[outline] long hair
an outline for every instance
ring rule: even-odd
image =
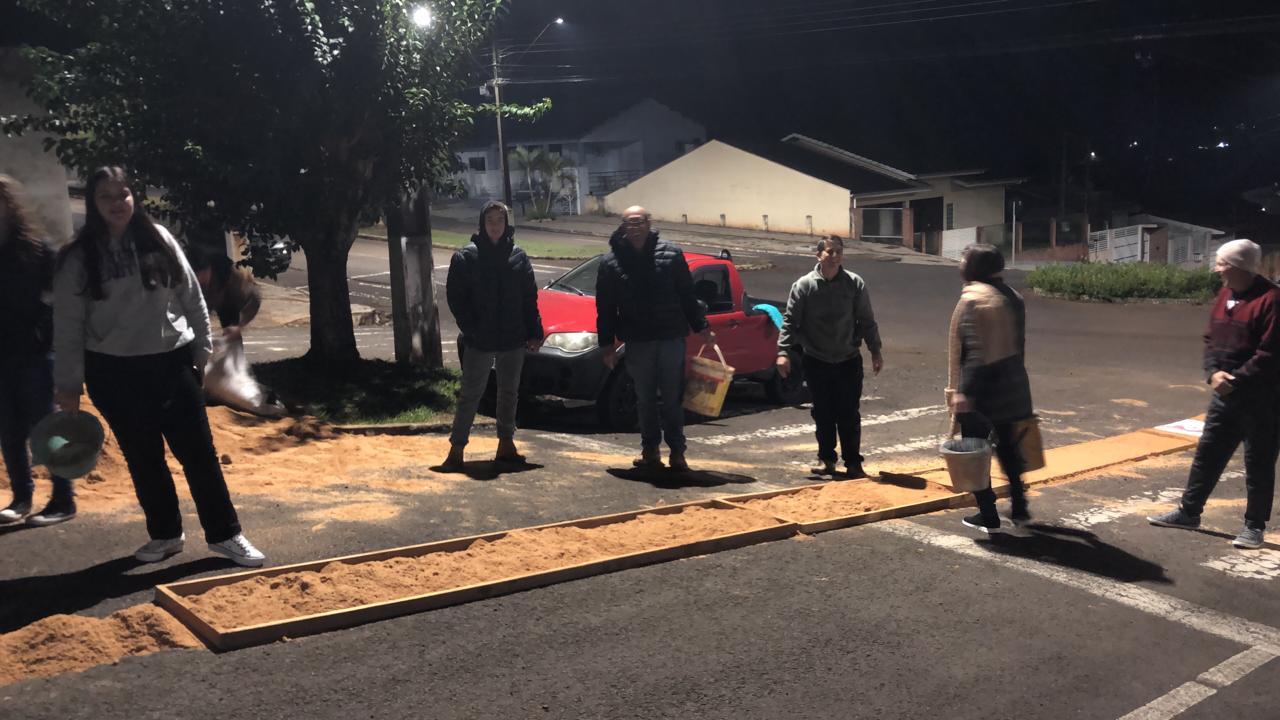
[[[38,260],[44,248],[39,229],[22,198],[24,193],[21,183],[8,175],[0,174],[0,203],[5,209],[6,226],[0,229],[0,247],[12,244],[17,255],[21,261],[30,263]]]
[[[115,165],[96,169],[87,182],[85,195],[86,221],[74,241],[63,250],[59,260],[59,267],[69,254],[78,250],[81,254],[85,275],[85,284],[80,293],[101,301],[105,296],[103,285],[102,264],[103,249],[109,241],[109,228],[96,203],[96,191],[100,184],[107,181],[116,181],[127,187],[134,198],[135,208],[128,227],[133,241],[143,287],[149,291],[161,286],[173,288],[182,276],[182,266],[174,248],[164,240],[152,219],[146,214],[132,187],[131,178],[125,170]]]

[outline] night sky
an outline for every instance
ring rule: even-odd
[[[771,139],[799,131],[914,172],[983,167],[1002,173],[1031,176],[1041,186],[1058,182],[1065,142],[1071,185],[1091,188],[1114,202],[1204,222],[1263,228],[1269,218],[1239,194],[1280,181],[1280,3],[1275,0],[601,0],[516,0],[495,28],[499,45],[509,49],[503,75],[516,82],[505,91],[516,100],[549,97],[569,106],[652,96],[707,125],[710,137]],[[12,0],[0,0],[0,43],[59,42],[59,36],[27,21],[10,23]],[[488,47],[475,53],[476,85],[488,74]],[[530,47],[535,35],[558,15],[567,23],[552,26]]]
[[[512,88],[523,97],[648,93],[707,124],[712,136],[772,138],[799,131],[914,172],[979,166],[1052,184],[1058,180],[1065,141],[1072,184],[1105,194],[1115,203],[1212,222],[1249,226],[1266,217],[1239,197],[1244,190],[1280,181],[1280,3],[1170,0],[861,0],[696,0],[524,0],[499,25],[498,36],[514,48],[524,47],[547,21],[562,14],[567,24],[553,27],[505,73],[515,78],[588,80]]]

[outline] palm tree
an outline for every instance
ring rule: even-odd
[[[552,154],[541,148],[529,149],[519,145],[510,155],[511,162],[524,171],[527,186],[533,205],[533,211],[529,216],[534,219],[553,218],[553,209],[555,200],[565,193],[569,184],[574,178],[574,168],[571,162],[559,154]]]

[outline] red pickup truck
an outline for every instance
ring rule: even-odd
[[[551,395],[569,399],[594,401],[601,424],[616,430],[631,430],[637,425],[634,385],[625,369],[626,353],[625,343],[618,348],[619,364],[611,371],[603,365],[597,337],[595,291],[600,255],[582,263],[539,291],[538,298],[546,339],[540,351],[526,355],[520,392],[533,395]],[[778,329],[767,311],[753,308],[763,304],[782,310],[785,304],[749,297],[728,250],[716,256],[686,252],[696,296],[705,305],[708,320],[727,363],[735,369],[735,378],[764,382],[769,398],[780,404],[802,403],[806,390],[798,371],[783,380],[776,371]],[[688,355],[698,352],[701,344],[692,339],[688,344]],[[705,353],[715,356],[709,347]]]

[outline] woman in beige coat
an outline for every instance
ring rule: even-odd
[[[975,244],[965,248],[960,269],[966,283],[952,316],[949,335],[949,378],[946,400],[964,437],[988,438],[994,433],[996,456],[1010,484],[1011,516],[1014,525],[1021,526],[1031,521],[1021,477],[1024,464],[1017,446],[1017,423],[1033,416],[1031,394],[1024,359],[1025,337],[1025,306],[1022,297],[1003,281],[1004,258],[996,247],[985,244]],[[964,524],[987,533],[1000,532],[1002,528],[994,493],[990,488],[975,493],[979,512],[964,519]]]

